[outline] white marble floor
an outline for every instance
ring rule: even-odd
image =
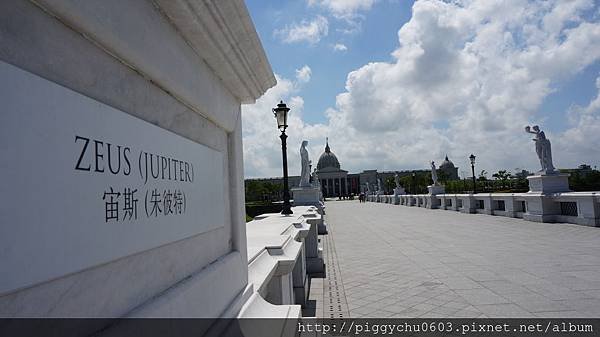
[[[360,203],[356,201],[331,201],[326,203],[326,218],[334,245],[350,317],[600,317],[600,228],[587,227],[578,225],[537,223],[503,217],[470,214],[376,203]]]

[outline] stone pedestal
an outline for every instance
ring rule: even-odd
[[[540,175],[528,176],[527,178],[529,182],[529,193],[539,193],[544,194],[553,193],[570,192],[568,180],[569,174],[549,174],[547,175]]]
[[[319,188],[315,187],[298,187],[296,188],[292,188],[291,190],[293,197],[293,202],[294,206],[310,206],[308,205],[317,206],[321,206],[320,193]]]
[[[433,194],[428,194],[430,195],[425,196],[425,207],[429,209],[436,209],[441,207],[441,200]]]
[[[556,215],[560,215],[560,203],[555,202],[553,199],[545,196],[541,193],[537,192],[528,192],[533,195],[526,197],[527,206],[526,213],[523,214],[523,219],[530,221],[541,222],[555,222]]]
[[[469,214],[476,213],[475,202],[475,198],[474,200],[473,194],[469,194],[467,197],[463,197],[461,198],[462,202],[462,208],[459,209],[460,212]]]
[[[522,216],[525,220],[541,222],[552,222],[556,221],[556,216],[560,214],[560,203],[546,196],[548,194],[570,192],[568,181],[569,174],[539,174],[541,175],[528,176],[530,190],[527,194],[531,195],[527,197],[527,208],[526,213]]]
[[[319,246],[318,235],[318,224],[319,220],[315,219],[307,219],[307,221],[310,225],[310,231],[308,235],[305,240],[306,268],[308,274],[320,274],[324,273],[325,269],[325,265],[322,256],[322,252]]]
[[[444,186],[438,185],[431,185],[427,187],[428,189],[428,194],[432,195],[443,194],[445,193],[445,189]]]

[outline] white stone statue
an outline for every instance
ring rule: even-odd
[[[366,194],[368,195],[370,191],[370,189],[369,182],[366,182]]]
[[[396,186],[393,191],[395,196],[397,197],[397,196],[402,194],[406,194],[405,190],[401,187],[400,182],[400,177],[397,171],[395,174],[395,184]]]
[[[308,141],[304,140],[301,145],[300,151],[301,163],[301,167],[300,182],[299,187],[310,187],[310,162],[308,152],[306,148]]]
[[[433,182],[433,186],[439,186],[438,180],[436,167],[434,161],[431,161],[431,174]]]
[[[525,130],[528,133],[534,134],[537,136],[532,140],[535,142],[536,152],[541,165],[541,169],[538,173],[545,174],[551,174],[556,173],[552,162],[551,145],[549,140],[545,137],[545,133],[539,129],[539,126],[535,125],[532,127],[526,125]]]
[[[377,188],[378,192],[381,192],[382,190],[382,185],[381,180],[379,177],[377,180]]]

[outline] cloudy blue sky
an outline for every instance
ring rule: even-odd
[[[279,1],[247,0],[247,5],[278,82],[255,104],[242,106],[245,172],[246,177],[281,176],[281,152],[276,126],[270,110],[281,98],[291,107],[289,143],[290,174],[299,174],[298,150],[302,139],[308,140],[311,158],[315,163],[323,150],[326,135],[343,168],[355,173],[366,169],[392,170],[427,168],[430,160],[440,162],[447,153],[461,171],[469,172],[467,156],[473,152],[477,157],[477,168],[491,173],[501,169],[539,169],[531,137],[522,130],[527,124],[539,124],[552,142],[555,167],[575,167],[582,163],[600,166],[600,7],[594,0],[452,0],[311,0]]]

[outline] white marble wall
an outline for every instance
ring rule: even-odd
[[[135,0],[124,2],[115,0],[84,2],[65,0],[32,2],[24,0],[0,2],[0,60],[37,75],[222,153],[226,173],[222,186],[225,199],[225,224],[221,228],[77,272],[8,293],[0,293],[0,317],[214,317],[236,315],[253,293],[248,280],[241,128],[240,102],[252,102],[274,84],[275,80],[243,2],[238,0],[197,2],[191,10],[180,2]],[[218,11],[205,11],[202,6],[212,5]]]

